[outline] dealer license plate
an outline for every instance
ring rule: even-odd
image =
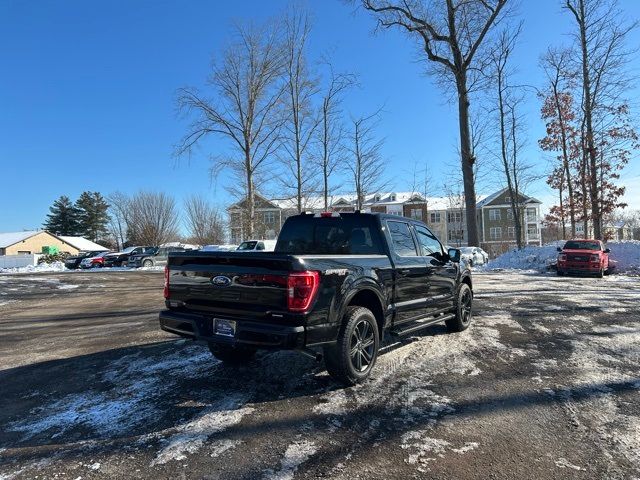
[[[214,334],[221,335],[231,337],[235,337],[236,327],[236,321],[223,319],[213,318],[214,326]]]

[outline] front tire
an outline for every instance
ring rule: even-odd
[[[153,266],[153,262],[150,260],[145,260],[143,263],[143,267],[151,267]]]
[[[240,346],[236,347],[221,345],[212,342],[208,342],[209,349],[213,356],[225,363],[233,365],[242,365],[250,362],[255,356],[256,350],[252,348]]]
[[[455,317],[445,322],[449,332],[460,332],[466,330],[470,324],[472,315],[472,306],[473,294],[471,289],[468,284],[462,283],[459,288],[456,298],[455,309]]]
[[[603,278],[604,276],[605,270],[603,266],[598,272],[597,274],[597,278]]]
[[[336,380],[348,386],[364,381],[369,375],[374,366],[377,359],[380,341],[377,322],[373,314],[369,309],[362,307],[348,307],[341,326],[337,341],[334,345],[326,346],[324,350],[325,365],[329,374]]]

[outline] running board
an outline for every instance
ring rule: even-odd
[[[410,325],[405,328],[393,328],[389,330],[389,333],[394,336],[404,336],[415,332],[438,323],[449,320],[455,318],[455,313],[448,313],[450,314],[443,315],[433,318],[426,320],[419,321]]]

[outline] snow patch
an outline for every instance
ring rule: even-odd
[[[304,440],[300,441],[297,441],[289,445],[286,450],[282,460],[280,470],[276,472],[269,472],[264,476],[265,480],[292,480],[295,473],[301,464],[307,461],[310,457],[316,453],[317,449],[313,442]]]
[[[567,468],[579,471],[585,471],[586,469],[579,466],[573,464],[564,458],[563,459],[562,457],[555,461],[555,465],[560,468]]]
[[[451,449],[453,450],[452,451],[459,454],[463,454],[469,451],[476,449],[479,445],[477,442],[466,442],[463,447]]]
[[[157,413],[154,400],[173,388],[174,383],[169,379],[201,375],[216,363],[207,351],[196,345],[165,355],[160,358],[153,356],[141,358],[139,353],[125,356],[111,363],[105,374],[101,378],[102,382],[113,383],[113,388],[106,391],[89,390],[82,393],[69,394],[61,399],[46,403],[32,410],[27,418],[18,420],[8,425],[8,430],[12,431],[23,432],[25,439],[47,432],[51,438],[56,438],[75,428],[81,427],[88,428],[105,436],[117,434],[145,424],[154,418]]]
[[[201,448],[209,436],[222,431],[240,422],[244,416],[253,412],[253,408],[243,406],[247,399],[241,396],[233,396],[222,399],[209,407],[198,417],[178,427],[176,433],[164,441],[166,444],[157,454],[150,466],[164,464],[172,460],[186,460],[186,455],[194,453]],[[218,447],[219,454],[235,445],[224,444],[222,447]]]

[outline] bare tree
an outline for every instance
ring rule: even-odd
[[[384,179],[384,162],[380,151],[385,140],[376,136],[375,130],[380,110],[370,115],[351,119],[350,143],[347,147],[351,157],[348,166],[354,191],[356,195],[356,209],[361,211],[366,195],[378,192],[385,188],[388,184]]]
[[[522,143],[519,139],[519,116],[518,111],[523,99],[520,92],[515,90],[514,86],[510,84],[510,60],[521,26],[514,30],[503,30],[495,47],[491,54],[492,77],[495,83],[495,108],[492,109],[496,116],[498,125],[497,141],[499,148],[499,162],[504,173],[504,178],[509,195],[511,211],[514,223],[515,237],[517,248],[521,249],[523,245],[521,190],[520,186],[525,169],[520,158]]]
[[[189,233],[189,241],[193,242],[199,245],[219,244],[224,242],[224,223],[221,215],[219,209],[206,200],[202,195],[194,195],[187,198],[184,203],[185,217],[186,226]]]
[[[109,224],[109,230],[117,249],[120,250],[124,248],[127,238],[128,226],[130,222],[130,199],[127,195],[120,192],[115,192],[107,196],[107,200],[109,204],[109,215],[110,219]]]
[[[225,50],[220,61],[213,64],[213,72],[208,82],[216,97],[212,100],[202,94],[198,89],[186,87],[178,90],[178,105],[183,113],[196,117],[176,150],[177,155],[189,153],[193,147],[210,134],[218,135],[230,141],[231,151],[227,157],[216,157],[215,174],[222,168],[228,168],[245,185],[242,189],[247,211],[246,232],[251,238],[255,223],[255,206],[256,178],[278,148],[283,117],[278,114],[284,90],[282,82],[283,64],[282,45],[272,26],[255,27],[251,26],[237,26],[234,41]]]
[[[377,14],[382,27],[399,27],[417,36],[428,60],[435,66],[434,73],[448,85],[454,85],[457,94],[461,160],[469,241],[469,245],[479,245],[476,215],[476,200],[474,176],[474,168],[475,158],[472,152],[472,142],[470,128],[470,92],[477,77],[477,72],[481,71],[486,58],[482,48],[488,33],[499,21],[507,0],[430,0],[426,2],[419,0],[361,0],[364,8]]]
[[[298,213],[303,211],[305,200],[316,187],[315,182],[317,175],[311,170],[314,166],[310,160],[310,145],[320,121],[313,105],[313,98],[318,92],[318,82],[310,70],[307,57],[307,42],[311,29],[311,24],[307,13],[294,8],[285,17],[283,26],[285,34],[284,49],[284,74],[286,86],[285,103],[285,114],[286,120],[283,131],[282,158],[286,173],[282,179],[286,188],[294,191]]]
[[[594,238],[603,239],[602,222],[602,205],[599,163],[597,123],[604,125],[608,122],[603,118],[609,115],[613,106],[620,103],[621,98],[630,86],[630,80],[625,71],[629,58],[629,52],[625,45],[628,34],[637,24],[626,24],[626,18],[618,8],[616,0],[563,0],[563,7],[572,14],[577,30],[574,36],[580,53],[579,72],[582,91],[582,106],[584,117],[584,126],[585,172],[588,176],[589,182],[588,189],[594,233]]]
[[[320,115],[320,127],[318,131],[318,142],[320,146],[320,150],[317,160],[321,171],[323,203],[325,212],[329,207],[329,193],[331,186],[331,178],[340,165],[344,163],[347,153],[344,145],[345,133],[344,125],[341,118],[342,112],[341,108],[342,96],[345,91],[356,84],[356,78],[353,74],[335,73],[331,64],[327,63],[330,70],[330,74],[327,86],[323,93]]]
[[[163,192],[143,192],[136,193],[130,200],[128,208],[128,231],[127,236],[131,242],[144,245],[159,245],[175,239],[178,235],[178,228],[179,218],[175,200],[169,195]]]

